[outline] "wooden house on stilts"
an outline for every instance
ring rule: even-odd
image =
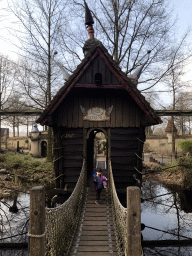
[[[54,141],[53,151],[54,153],[54,165],[56,181],[56,189],[63,190],[67,186],[68,192],[72,192],[76,184],[80,173],[84,157],[87,161],[87,176],[91,175],[93,167],[93,149],[95,134],[100,131],[104,133],[107,141],[107,158],[111,158],[113,172],[117,193],[125,193],[127,186],[138,185],[138,181],[141,182],[143,144],[145,140],[145,127],[158,124],[162,122],[136,87],[134,82],[123,73],[114,61],[102,43],[94,38],[92,26],[93,22],[87,22],[90,39],[86,41],[83,49],[85,57],[48,106],[38,120],[39,124],[53,127]]]

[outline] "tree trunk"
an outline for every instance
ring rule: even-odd
[[[15,115],[13,118],[13,137],[15,137]]]
[[[17,137],[19,137],[19,120],[17,116]]]
[[[51,28],[50,16],[51,14],[49,10],[49,23],[48,27],[49,31],[48,32],[48,65],[47,82],[47,92],[48,100],[47,98],[48,104],[49,104],[51,100],[51,48],[51,40],[50,36]],[[51,162],[53,159],[53,152],[52,154],[53,143],[52,128],[50,127],[48,127],[48,139],[47,156],[47,160]],[[51,11],[51,7],[50,5],[50,9]]]
[[[172,154],[175,155],[175,135],[174,132],[175,134],[174,129],[174,116],[172,116]]]

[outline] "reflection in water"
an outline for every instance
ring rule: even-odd
[[[175,247],[166,248],[162,248],[158,247],[157,249],[157,247],[152,249],[150,248],[144,248],[144,255],[147,256],[158,255],[163,256],[190,256],[192,255],[192,251],[190,247],[179,247],[173,248]]]
[[[28,194],[20,193],[19,195],[17,194],[13,194],[13,198],[8,200],[2,199],[0,202],[0,243],[21,243],[28,242],[28,237],[27,232],[28,234],[29,216],[29,196]],[[28,254],[28,250],[4,250],[0,249],[0,256],[27,256]]]
[[[182,210],[187,213],[192,213],[192,191],[190,190],[182,190],[178,192],[178,197],[181,210]]]
[[[192,238],[192,210],[191,199],[189,196],[189,192],[179,191],[172,191],[164,187],[158,183],[153,181],[147,181],[143,183],[142,192],[143,198],[146,199],[142,204],[141,221],[147,226],[142,232],[144,240],[171,240],[178,240]],[[188,256],[192,255],[192,242],[191,246],[185,247],[168,247],[144,248],[144,256],[153,255],[157,255],[170,256],[174,255],[181,256]],[[156,230],[149,228],[151,227],[156,229]]]
[[[0,252],[0,256],[28,256],[29,255],[28,250],[2,250],[1,248]]]

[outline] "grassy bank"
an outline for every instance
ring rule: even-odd
[[[163,167],[157,164],[151,163],[144,163],[144,168],[146,171],[145,179],[150,178],[156,179],[157,180],[161,183],[172,186],[176,186],[182,189],[192,189],[192,157],[183,157],[176,159],[172,164],[168,164]]]
[[[25,191],[29,190],[33,186],[43,185],[47,187],[54,187],[54,178],[53,163],[47,162],[46,159],[40,159],[34,158],[30,155],[17,154],[13,153],[9,153],[7,154],[0,154],[0,196],[2,197],[3,193],[6,194],[10,193],[10,190]]]

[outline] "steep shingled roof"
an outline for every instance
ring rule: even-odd
[[[167,126],[165,130],[166,133],[172,133],[172,120],[171,118],[168,122]],[[177,130],[175,126],[175,124],[173,124],[173,128],[174,132],[177,132]]]
[[[147,117],[150,121],[152,125],[158,124],[162,122],[158,115],[154,111],[144,97],[132,82],[130,78],[128,78],[124,72],[122,72],[120,68],[112,58],[109,54],[106,48],[101,44],[96,44],[77,67],[76,69],[64,85],[58,92],[49,105],[44,111],[38,119],[37,122],[42,125],[46,124],[47,120],[52,116],[54,112],[60,105],[71,90],[76,84],[79,79],[85,71],[98,55],[99,54],[121,85],[123,89],[126,89],[127,91],[137,104],[143,111]],[[101,86],[107,89],[108,85],[103,85]]]

